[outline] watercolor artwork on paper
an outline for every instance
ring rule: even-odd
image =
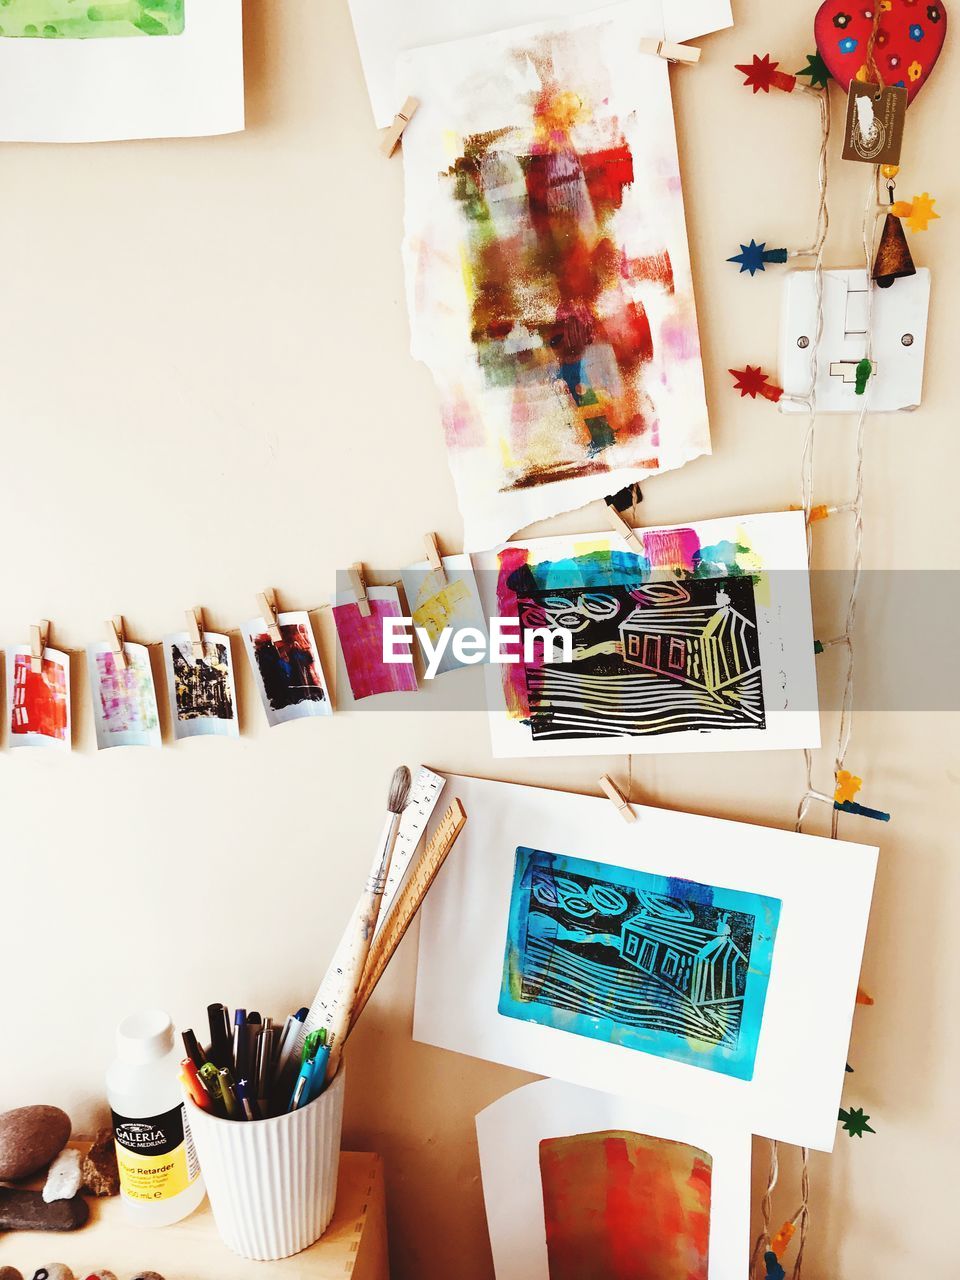
[[[204,631],[203,636],[203,655],[195,656],[190,636],[185,632],[164,637],[164,659],[174,736],[177,740],[197,736],[239,736],[239,726],[234,675],[229,639],[226,635]]]
[[[709,1280],[712,1156],[685,1143],[624,1131],[606,1131],[543,1139],[538,1145],[549,1274],[549,1280],[637,1280],[640,1276],[664,1280]]]
[[[405,617],[396,587],[373,587],[367,589],[370,617],[362,616],[354,595],[349,592],[338,592],[333,601],[333,615],[341,652],[352,695],[355,701],[383,693],[416,692],[418,687],[412,654],[398,639],[397,650],[403,659],[394,663],[384,663],[384,624],[386,619]]]
[[[487,548],[527,524],[617,491],[634,481],[678,466],[710,450],[697,325],[667,71],[664,62],[640,51],[649,18],[624,5],[616,19],[592,15],[412,51],[401,62],[404,81],[422,104],[404,139],[407,204],[405,258],[414,355],[428,364],[438,385],[447,446],[464,518],[466,551]]]
[[[499,1013],[749,1080],[753,1073],[781,904],[776,899],[525,848],[517,848]]]
[[[32,670],[30,648],[21,646],[7,649],[7,688],[10,711],[10,747],[49,747],[69,750],[71,742],[70,668],[68,655],[49,647],[45,648],[40,673]]]
[[[57,39],[78,39],[138,36],[157,36],[180,35],[185,27],[185,0],[105,0],[101,3],[88,3],[84,0],[0,0],[0,36]]]
[[[275,644],[271,637],[266,623],[261,617],[250,621],[244,627],[244,641],[270,728],[297,719],[332,715],[332,707],[308,612],[298,611],[278,614],[282,640]]]
[[[548,1078],[523,1087],[495,1102],[476,1117],[482,1185],[496,1280],[738,1280],[749,1273],[750,1134],[728,1120],[721,1108],[691,1107],[688,1114],[661,1107],[652,1088],[635,1098],[600,1092]]]
[[[521,661],[489,669],[487,684],[495,755],[513,755],[725,750],[817,746],[819,735],[809,584],[802,513],[788,512],[637,531],[637,543],[629,546],[616,534],[545,538],[508,544],[477,559],[490,611],[518,620]],[[542,650],[523,655],[522,641],[529,631],[546,627],[573,633],[573,659],[567,662],[544,663]]]
[[[148,649],[144,645],[125,643],[126,668],[119,667],[110,645],[98,642],[87,647],[87,660],[98,748],[100,750],[123,746],[160,746],[162,742],[155,686]]]
[[[402,571],[403,586],[414,628],[424,630],[435,648],[444,629],[460,630],[471,628],[487,636],[487,627],[470,559],[467,555],[442,557],[442,575],[431,569],[426,560]],[[455,655],[452,645],[447,644],[437,666],[436,675],[464,667]]]

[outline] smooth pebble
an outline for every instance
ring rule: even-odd
[[[0,1266],[0,1280],[23,1280],[22,1273],[17,1269],[11,1266]]]
[[[57,1107],[45,1105],[32,1105],[0,1113],[0,1181],[16,1181],[30,1176],[51,1162],[65,1146],[70,1136],[71,1122],[67,1114]]]
[[[67,1147],[59,1154],[50,1167],[42,1194],[45,1202],[49,1203],[59,1200],[70,1199],[78,1193],[81,1185],[81,1160],[79,1151],[75,1148]]]
[[[164,1277],[154,1271],[147,1271],[143,1272],[138,1272],[136,1276],[131,1279],[133,1280],[164,1280]]]
[[[69,1267],[64,1264],[58,1263],[52,1263],[38,1269],[33,1275],[32,1280],[75,1280],[74,1273]]]

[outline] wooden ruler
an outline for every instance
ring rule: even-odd
[[[410,795],[402,816],[386,882],[377,923],[377,931],[381,929],[389,913],[401,884],[407,873],[446,781],[444,778],[421,766],[412,782]]]
[[[429,889],[466,822],[466,814],[459,799],[455,799],[441,817],[426,844],[423,854],[410,871],[405,883],[397,895],[388,916],[381,924],[372,943],[354,1009],[350,1030],[354,1026],[421,905]]]

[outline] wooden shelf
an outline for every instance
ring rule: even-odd
[[[37,1268],[55,1261],[69,1265],[79,1280],[96,1268],[108,1268],[121,1280],[132,1280],[139,1270],[155,1270],[167,1280],[341,1280],[389,1280],[382,1159],[375,1153],[342,1153],[335,1216],[325,1235],[313,1247],[278,1262],[254,1262],[236,1256],[220,1242],[207,1200],[190,1216],[174,1226],[151,1229],[129,1224],[118,1197],[90,1201],[90,1222],[74,1233],[23,1232],[0,1235],[0,1265],[15,1265],[29,1280]]]

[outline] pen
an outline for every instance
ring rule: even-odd
[[[188,1029],[182,1032],[183,1045],[187,1055],[192,1061],[198,1071],[204,1064],[207,1060],[206,1056],[198,1041],[196,1036],[192,1029]]]
[[[223,1119],[226,1115],[226,1105],[223,1098],[222,1089],[218,1069],[214,1063],[208,1062],[200,1069],[199,1074],[201,1080],[207,1089],[213,1105],[214,1114]]]
[[[200,1077],[195,1064],[188,1056],[181,1061],[182,1070],[181,1081],[185,1081],[188,1094],[198,1107],[206,1111],[213,1111],[212,1101],[206,1087]]]
[[[276,1035],[276,1030],[269,1017],[264,1024],[257,1043],[256,1070],[254,1085],[257,1098],[266,1098],[269,1094],[273,1071],[273,1053]]]
[[[237,1077],[246,1079],[250,1083],[254,1080],[256,1068],[257,1039],[260,1029],[259,1024],[261,1016],[257,1013],[250,1013],[243,1025],[238,1028],[236,1067]]]
[[[246,1019],[246,1011],[241,1008],[237,1008],[234,1013],[233,1044],[234,1065],[238,1064],[238,1052],[239,1032]]]
[[[304,1043],[302,1062],[287,1111],[292,1112],[308,1104],[311,1099],[312,1083],[321,1049],[325,1047],[326,1029],[321,1028],[309,1034]],[[329,1050],[323,1060],[324,1070],[329,1056]]]
[[[232,1074],[228,1067],[223,1067],[218,1072],[223,1100],[228,1119],[237,1120],[244,1119],[244,1115],[236,1097]]]
[[[232,1044],[228,1011],[223,1004],[215,1003],[208,1006],[207,1010],[210,1033],[210,1047],[208,1053],[209,1059],[219,1067],[233,1066]]]
[[[288,1017],[279,1040],[279,1047],[271,1095],[274,1109],[279,1110],[289,1098],[299,1067],[296,1044],[301,1026],[309,1011],[305,1008],[301,1008],[294,1014]]]
[[[253,1121],[262,1119],[261,1114],[256,1098],[251,1096],[248,1080],[240,1078],[237,1082],[235,1089],[236,1097],[246,1120]]]
[[[319,1046],[315,1057],[310,1081],[308,1102],[312,1102],[324,1092],[326,1085],[326,1073],[331,1050],[331,1045],[324,1043]]]

